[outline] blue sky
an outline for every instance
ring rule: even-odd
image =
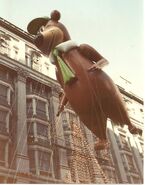
[[[65,24],[68,29],[71,36],[72,40],[76,41],[78,44],[85,43],[89,44],[94,47],[98,51],[110,62],[108,66],[103,69],[111,76],[111,77],[115,82],[119,76],[121,76],[129,80],[132,84],[132,88],[134,92],[140,96],[143,96],[143,89],[144,84],[143,80],[144,76],[144,63],[143,65],[144,56],[143,52],[144,48],[144,40],[143,7],[143,0],[27,0],[23,1],[17,0],[0,0],[0,16],[26,31],[27,24],[34,18],[42,16],[49,16],[51,11],[55,9],[59,10],[61,13],[61,22]]]

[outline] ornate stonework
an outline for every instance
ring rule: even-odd
[[[25,70],[19,67],[14,68],[16,69],[17,75],[17,80],[20,81],[26,82],[26,79],[29,75],[28,71]]]
[[[54,96],[58,98],[60,91],[61,93],[61,88],[57,85],[53,84],[51,90],[52,88],[52,93],[51,91],[52,95],[53,96]]]

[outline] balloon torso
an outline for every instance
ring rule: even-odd
[[[77,76],[78,80],[71,84],[64,84],[63,81],[60,70],[59,73],[63,88],[65,92],[69,102],[74,110],[79,115],[81,119],[86,125],[90,125],[95,124],[98,122],[102,123],[101,119],[105,119],[104,120],[108,117],[113,117],[109,114],[111,114],[110,107],[108,107],[108,105],[112,106],[112,102],[113,98],[116,101],[114,105],[116,105],[120,99],[118,94],[118,90],[111,79],[106,73],[99,69],[89,73],[88,68],[92,65],[92,61],[86,58],[79,52],[77,48],[76,48],[74,49],[73,49],[68,52],[62,54],[62,56],[65,62],[75,71],[75,75]],[[116,107],[112,107],[113,110]]]

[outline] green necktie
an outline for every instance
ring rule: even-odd
[[[62,74],[63,80],[65,84],[69,83],[73,78],[76,78],[74,73],[70,67],[68,67],[68,66],[62,59],[59,55],[59,53],[58,49],[55,48],[53,51],[53,54],[56,58]]]

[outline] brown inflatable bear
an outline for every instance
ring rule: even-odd
[[[132,134],[140,134],[143,132],[138,128],[137,128],[131,123],[128,115],[123,101],[120,93],[117,87],[112,80],[101,68],[108,63],[106,59],[98,53],[95,49],[90,46],[86,44],[78,45],[71,40],[68,32],[64,25],[59,22],[60,17],[60,13],[55,9],[51,14],[51,18],[46,17],[42,18],[37,18],[31,21],[28,25],[28,32],[37,36],[34,40],[35,45],[46,55],[50,57],[51,61],[56,67],[56,72],[57,78],[63,89],[64,93],[61,99],[58,114],[62,111],[64,106],[68,101],[83,123],[99,138],[99,142],[96,143],[96,149],[103,149],[107,147],[106,126],[107,122],[107,118],[110,118],[114,123],[122,126],[126,124]]]

